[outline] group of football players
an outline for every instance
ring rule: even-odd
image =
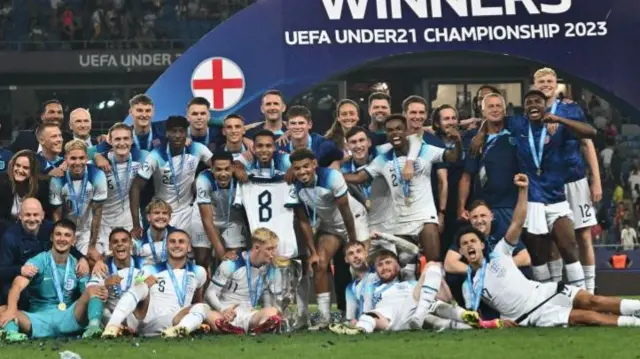
[[[312,113],[303,106],[286,107],[282,94],[274,89],[262,95],[263,121],[248,125],[240,115],[228,115],[222,120],[211,120],[208,100],[193,97],[185,114],[154,122],[154,103],[147,95],[137,95],[129,101],[133,126],[117,123],[96,143],[73,138],[55,152],[44,134],[58,125],[43,121],[37,132],[43,148],[30,157],[18,152],[7,170],[17,179],[25,172],[23,159],[37,159],[48,179],[48,199],[16,194],[11,208],[18,220],[17,231],[7,230],[2,240],[18,231],[35,236],[45,231],[52,244],[26,260],[16,273],[0,312],[1,338],[10,341],[70,335],[113,338],[126,332],[147,336],[181,337],[200,330],[235,334],[327,329],[339,334],[430,328],[453,329],[582,325],[640,326],[640,301],[595,296],[595,266],[589,228],[596,224],[593,203],[601,199],[600,173],[591,137],[596,133],[576,103],[556,98],[557,76],[547,67],[534,73],[534,88],[523,96],[524,115],[506,116],[505,100],[497,89],[484,85],[477,94],[478,118],[461,122],[454,107],[446,105],[436,108],[428,122],[426,100],[416,95],[403,100],[401,113],[393,114],[388,94],[374,92],[367,101],[371,122],[361,128],[358,103],[346,99],[338,102],[335,122],[324,136],[312,132]],[[337,303],[342,303],[342,320],[331,320],[332,272]],[[319,319],[309,322],[310,281],[313,281]]]

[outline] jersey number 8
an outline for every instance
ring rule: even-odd
[[[272,196],[270,191],[266,190],[258,194],[259,214],[259,222],[269,222],[273,215],[271,206],[272,202]]]

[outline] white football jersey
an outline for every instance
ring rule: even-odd
[[[229,198],[230,188],[219,188],[211,171],[207,170],[201,172],[198,176],[196,182],[196,194],[197,192],[196,202],[198,205],[207,204],[213,205],[214,213],[214,225],[219,228],[225,226],[229,223],[233,223],[244,227],[244,216],[242,211],[233,206],[233,198]],[[236,185],[232,192],[238,188]]]
[[[438,214],[435,208],[431,183],[431,172],[434,163],[442,162],[443,158],[444,149],[426,144],[423,144],[418,157],[414,163],[414,176],[409,183],[409,206],[406,205],[403,187],[394,164],[394,151],[377,156],[365,169],[372,178],[382,176],[386,181],[391,190],[391,197],[393,201],[393,209],[399,223],[419,221],[437,218],[425,218],[425,216]],[[401,172],[407,160],[407,156],[401,156],[396,158],[397,165]]]
[[[373,294],[372,303],[374,308],[392,308],[401,306],[406,303],[407,298],[413,296],[413,291],[417,283],[416,281],[404,281],[402,282],[395,280],[393,282],[387,283],[381,283],[374,289]]]
[[[192,204],[193,197],[192,192],[192,186],[195,180],[195,173],[200,162],[207,164],[212,155],[211,151],[205,146],[196,142],[185,148],[184,154],[172,156],[170,160],[173,167],[174,172],[172,172],[166,147],[156,148],[148,155],[138,171],[138,176],[147,180],[153,178],[155,193],[156,197],[168,203],[172,208],[174,213],[184,211]],[[174,179],[177,183],[174,185]]]
[[[145,266],[160,264],[167,260],[167,256],[166,239],[169,233],[173,231],[175,227],[169,226],[165,229],[162,236],[163,240],[155,241],[149,236],[149,227],[147,226],[144,230],[141,238],[135,241],[134,252],[137,256],[141,257]]]
[[[375,272],[371,272],[364,275],[362,279],[353,281],[349,283],[346,289],[346,310],[345,317],[347,320],[358,319],[362,313],[365,313],[373,309],[373,304],[372,302],[373,296],[376,286],[379,282],[379,278]]]
[[[116,268],[112,257],[110,257],[104,262],[108,269],[108,276],[110,277],[116,275],[122,278],[118,289],[112,287],[108,287],[108,299],[106,305],[107,309],[112,312],[117,304],[122,294],[127,291],[130,287],[127,286],[130,272],[132,273],[130,286],[135,285],[135,279],[142,273],[141,269],[143,264],[141,259],[138,257],[132,257],[133,267],[129,266],[119,269]],[[103,286],[106,278],[102,276],[93,275],[89,281],[87,287],[96,285]]]
[[[207,279],[207,274],[205,268],[187,262],[185,268],[179,269],[173,269],[176,283],[174,283],[169,272],[167,262],[161,264],[144,266],[141,275],[144,279],[151,275],[157,278],[157,282],[150,289],[149,295],[153,303],[158,303],[159,305],[154,304],[154,314],[160,316],[172,314],[176,313],[180,310],[191,305],[196,290],[203,287]],[[184,293],[184,302],[181,306],[178,297],[178,293]],[[184,286],[184,276],[187,275],[186,286]]]
[[[304,186],[299,182],[295,182],[296,196],[297,194],[299,204],[304,204],[308,210],[309,220],[313,223],[313,209],[317,214],[317,220],[316,227],[344,227],[344,222],[342,216],[336,204],[336,199],[341,197],[347,194],[349,203],[352,213],[366,213],[365,207],[348,193],[348,188],[343,176],[339,171],[330,168],[318,167],[316,170],[316,176],[315,185],[311,186]]]
[[[237,304],[241,307],[248,308],[252,308],[249,286],[256,294],[259,298],[266,292],[274,280],[275,270],[272,265],[264,265],[260,267],[250,266],[251,273],[251,283],[249,284],[247,275],[247,257],[249,252],[242,252],[240,256],[235,260],[227,260],[222,262],[211,279],[211,284],[208,291],[215,291],[223,309]]]
[[[541,283],[533,281],[527,279],[516,265],[513,260],[512,254],[515,247],[511,246],[503,237],[495,246],[489,258],[485,273],[484,286],[482,292],[482,301],[499,312],[502,318],[514,320],[533,308],[538,304],[539,299],[536,293],[537,288]],[[465,281],[463,288],[463,293],[467,308],[471,307],[472,296],[468,281]],[[480,274],[481,270],[477,270],[473,278],[473,288],[478,288]]]
[[[106,177],[103,171],[93,165],[88,164],[85,169],[87,177],[86,186],[83,201],[82,203],[76,203],[71,193],[69,186],[73,186],[76,198],[80,199],[82,195],[82,186],[83,180],[73,180],[69,181],[67,176],[52,178],[50,182],[50,189],[49,200],[51,205],[55,207],[63,206],[63,217],[72,220],[76,225],[78,232],[89,231],[91,226],[92,216],[91,203],[103,203],[107,198],[107,184]],[[76,204],[81,212],[78,217],[75,212]]]
[[[278,234],[279,240],[276,252],[278,257],[293,258],[298,255],[297,243],[293,225],[294,221],[294,212],[293,208],[297,203],[293,186],[287,184],[281,176],[271,179],[252,177],[249,182],[239,185],[236,192],[234,204],[244,207],[251,232],[261,227],[267,228]]]
[[[107,185],[107,197],[103,208],[101,225],[107,226],[113,228],[117,227],[132,228],[132,220],[130,210],[129,192],[134,178],[140,167],[140,162],[139,151],[131,152],[131,163],[125,162],[117,163],[110,173],[106,175]],[[111,151],[108,155],[109,162],[112,161],[114,155]],[[117,182],[114,175],[117,171]]]

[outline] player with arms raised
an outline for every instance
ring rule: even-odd
[[[211,311],[206,321],[214,331],[239,334],[269,332],[278,329],[281,321],[280,312],[276,307],[257,308],[259,299],[266,292],[273,292],[272,280],[274,273],[274,268],[271,264],[274,258],[279,239],[273,231],[265,228],[258,228],[253,232],[251,240],[253,247],[234,260],[226,260],[218,268],[206,293],[206,301],[215,311]]]
[[[188,253],[191,248],[189,235],[184,231],[176,229],[168,235],[167,242],[168,253],[167,262],[144,267],[142,271],[143,282],[137,283],[121,296],[102,335],[103,339],[117,337],[121,330],[121,325],[126,319],[128,325],[135,328],[137,333],[143,336],[153,336],[161,334],[166,337],[172,337],[185,336],[199,328],[209,313],[209,307],[202,302],[203,296],[203,288],[207,277],[205,269],[199,266],[188,263]],[[132,313],[135,320],[130,316]]]
[[[562,283],[541,283],[528,280],[517,267],[511,255],[519,240],[525,216],[525,208],[522,204],[527,197],[529,181],[525,174],[517,174],[513,181],[519,189],[518,207],[514,213],[514,218],[504,238],[497,243],[489,255],[485,257],[486,246],[485,234],[472,227],[462,228],[456,236],[460,247],[460,252],[469,264],[468,278],[464,286],[464,294],[467,308],[477,308],[481,300],[499,312],[507,325],[514,325],[544,327],[574,325],[631,326],[640,326],[640,301],[599,296],[595,296],[580,288]]]

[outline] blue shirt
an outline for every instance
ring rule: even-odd
[[[448,165],[444,162],[434,163],[431,175],[431,184],[435,206],[439,211],[439,184],[437,171],[440,169],[446,169]],[[423,142],[429,145],[441,148],[446,148],[444,141],[439,137],[427,132],[424,132],[423,137]]]
[[[465,167],[465,161],[470,143],[473,136],[474,132],[469,131],[462,133],[462,152],[456,162],[443,162],[438,168],[447,168],[447,176],[448,188],[445,220],[457,221],[458,185]],[[445,142],[443,138],[440,138],[446,149],[455,149],[455,143],[451,142]],[[435,183],[437,183],[437,175],[436,173]]]
[[[40,166],[40,170],[41,174],[47,174],[52,170],[58,167],[64,161],[64,157],[58,156],[52,161],[47,160],[42,154],[38,153],[36,156],[39,162]]]
[[[308,137],[308,143],[307,147],[313,152],[318,162],[319,166],[324,167],[328,167],[333,161],[341,161],[344,156],[343,151],[337,147],[337,145],[331,140],[329,140],[320,135],[312,132]],[[288,153],[292,153],[294,150],[292,141],[283,146],[278,146],[277,150]]]
[[[513,183],[513,178],[519,171],[519,167],[514,136],[506,129],[497,134],[489,134],[481,154],[472,157],[468,156],[465,161],[465,166],[464,171],[472,177],[474,199],[484,200],[488,204],[490,208],[514,208],[517,202],[518,192],[516,187]]]
[[[4,149],[0,148],[0,173],[6,172],[8,166],[13,154],[11,151]]]
[[[566,176],[565,183],[575,182],[584,178],[586,169],[581,150],[581,140],[573,136],[565,144],[566,172]],[[575,103],[567,104],[559,102],[556,109],[555,114],[560,117],[578,121],[585,122],[585,117],[584,113],[578,104]]]
[[[529,179],[529,202],[548,204],[558,203],[566,200],[564,185],[566,176],[565,142],[576,138],[565,125],[560,124],[554,136],[547,133],[544,142],[544,149],[541,163],[542,175],[537,174],[538,169],[535,164],[529,142],[529,126],[531,126],[536,153],[539,153],[539,148],[540,137],[545,124],[541,122],[530,122],[525,116],[512,117],[506,122],[507,128],[512,134],[516,142],[517,154],[521,172],[527,175]]]
[[[60,264],[52,263],[51,250],[43,252],[28,260],[27,263],[35,266],[38,270],[37,274],[32,278],[27,289],[29,294],[30,312],[37,312],[49,310],[57,308],[60,302],[58,298],[56,288],[54,283],[55,279],[53,273],[55,267],[64,302],[69,308],[73,303],[84,291],[89,278],[88,276],[80,277],[76,277],[76,270],[77,260],[69,254],[70,264],[66,282],[65,277],[66,264]]]
[[[387,143],[388,141],[386,133],[384,130],[380,130],[375,132],[373,132],[367,128],[363,128],[366,132],[372,143],[372,147],[374,147]]]

